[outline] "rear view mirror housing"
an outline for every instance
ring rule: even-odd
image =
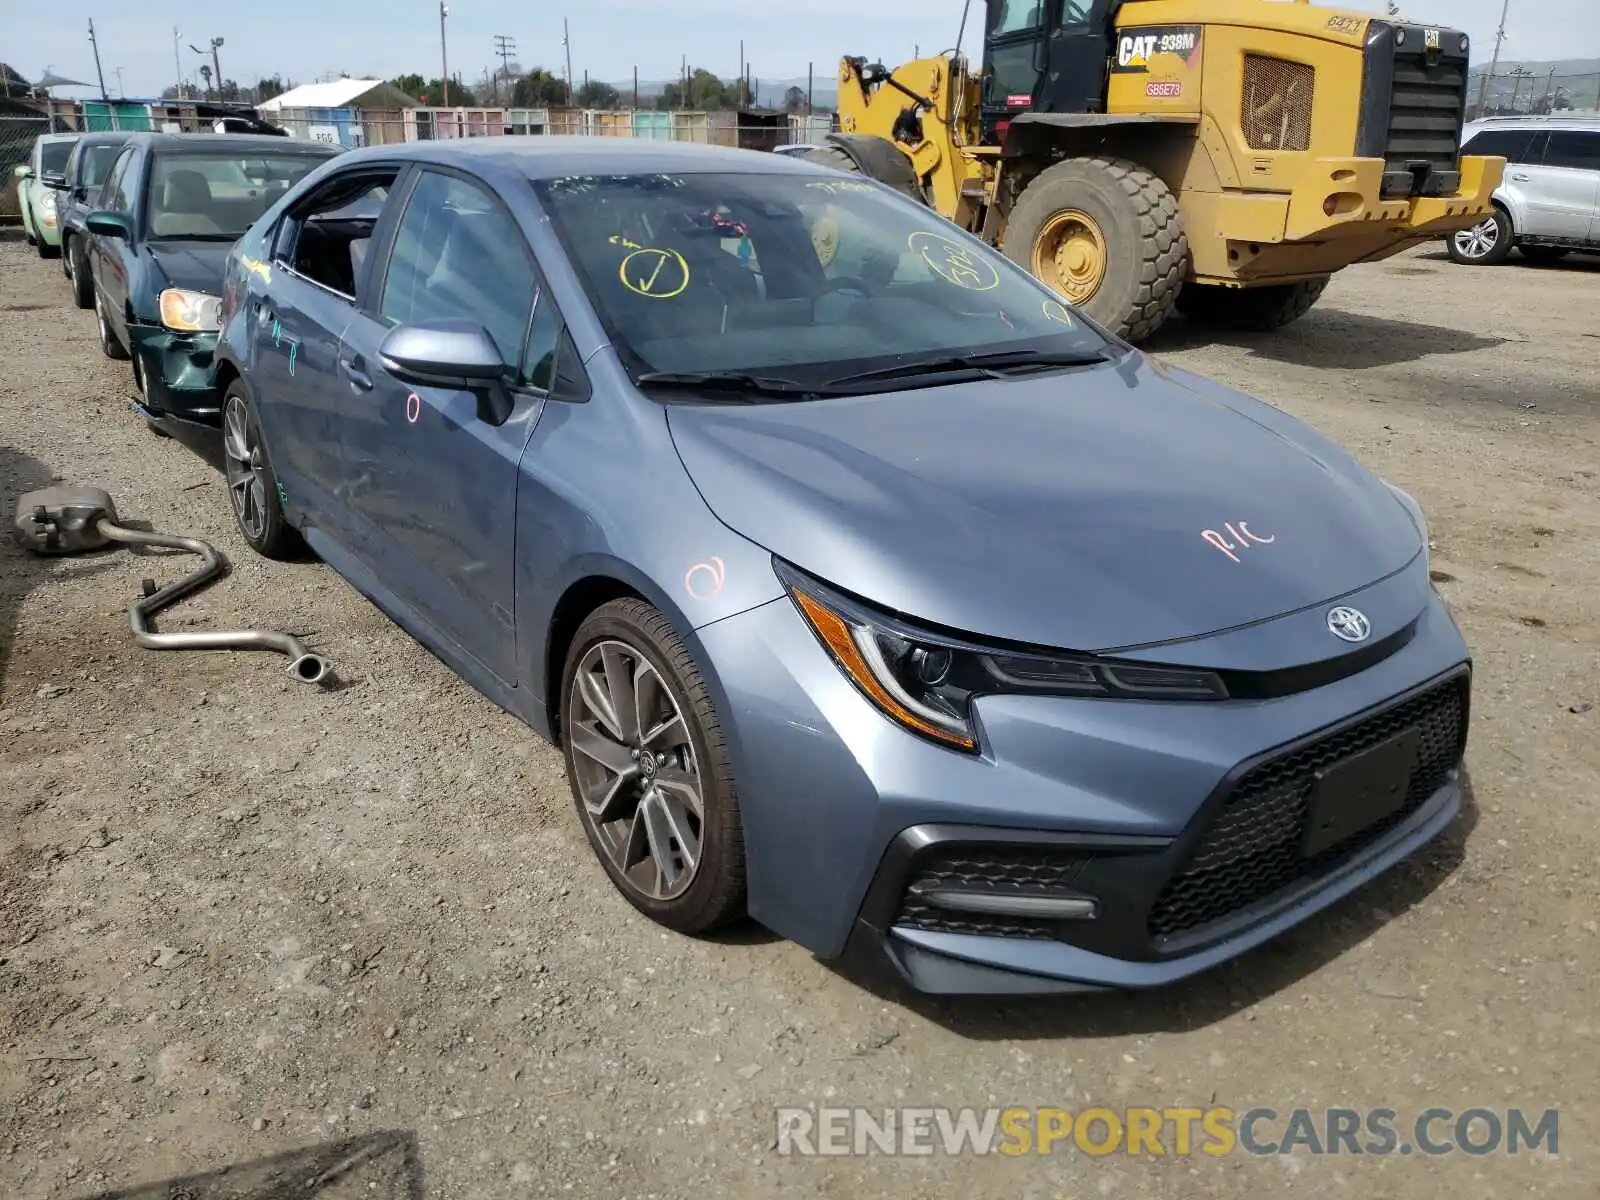
[[[393,377],[406,383],[472,391],[479,397],[479,415],[491,424],[501,424],[510,415],[511,401],[506,385],[509,373],[497,346],[483,325],[470,321],[453,319],[421,322],[399,326],[386,336],[378,351],[383,366]]]
[[[101,236],[129,241],[132,236],[131,225],[127,217],[122,214],[102,210],[93,212],[88,215],[85,222],[88,232]]]
[[[20,180],[25,180],[32,177],[32,170],[29,164],[23,163],[15,166],[13,170],[14,177]]]
[[[45,171],[40,176],[40,182],[46,187],[57,190],[64,190],[68,186],[65,174],[58,171]]]

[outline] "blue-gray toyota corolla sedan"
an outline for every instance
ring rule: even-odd
[[[1167,984],[1232,957],[1290,927],[1418,849],[1458,812],[1471,671],[1467,647],[1429,580],[1426,525],[1417,505],[1311,429],[1266,404],[1150,359],[1096,329],[1000,255],[887,188],[790,158],[661,143],[498,138],[367,148],[321,166],[255,224],[229,260],[221,347],[227,477],[242,535],[269,557],[306,544],[477,688],[563,747],[578,816],[603,868],[630,903],[667,927],[696,933],[747,914],[826,958],[865,950],[927,992],[1044,992]]]

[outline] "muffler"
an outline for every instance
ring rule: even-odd
[[[59,485],[27,493],[18,499],[14,532],[22,547],[39,555],[60,556],[91,552],[115,544],[161,547],[199,555],[202,563],[194,572],[159,589],[153,580],[142,580],[142,596],[129,607],[130,625],[136,643],[150,650],[191,650],[258,649],[275,651],[289,658],[288,674],[299,682],[325,685],[334,681],[332,662],[312,652],[292,635],[275,631],[247,630],[159,634],[150,627],[150,621],[157,612],[209,585],[226,573],[226,562],[211,544],[196,538],[131,529],[119,523],[110,494],[98,488]]]

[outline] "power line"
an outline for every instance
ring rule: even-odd
[[[496,51],[502,62],[502,67],[500,77],[510,80],[509,61],[516,48],[515,43],[515,37],[497,34],[492,36],[496,46]],[[499,78],[494,81],[494,89],[495,99],[498,104],[498,94]]]

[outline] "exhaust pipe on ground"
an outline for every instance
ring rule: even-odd
[[[160,589],[149,578],[142,582],[142,596],[129,607],[132,636],[139,645],[150,650],[271,650],[289,658],[288,675],[300,683],[325,685],[334,681],[331,661],[308,650],[295,636],[277,631],[247,630],[177,633],[156,633],[149,624],[156,613],[205,587],[226,573],[226,562],[214,547],[201,539],[132,529],[119,523],[112,498],[102,489],[59,485],[24,494],[18,499],[14,532],[22,547],[36,554],[56,556],[93,552],[112,544],[161,547],[199,555],[202,564],[192,573]]]

